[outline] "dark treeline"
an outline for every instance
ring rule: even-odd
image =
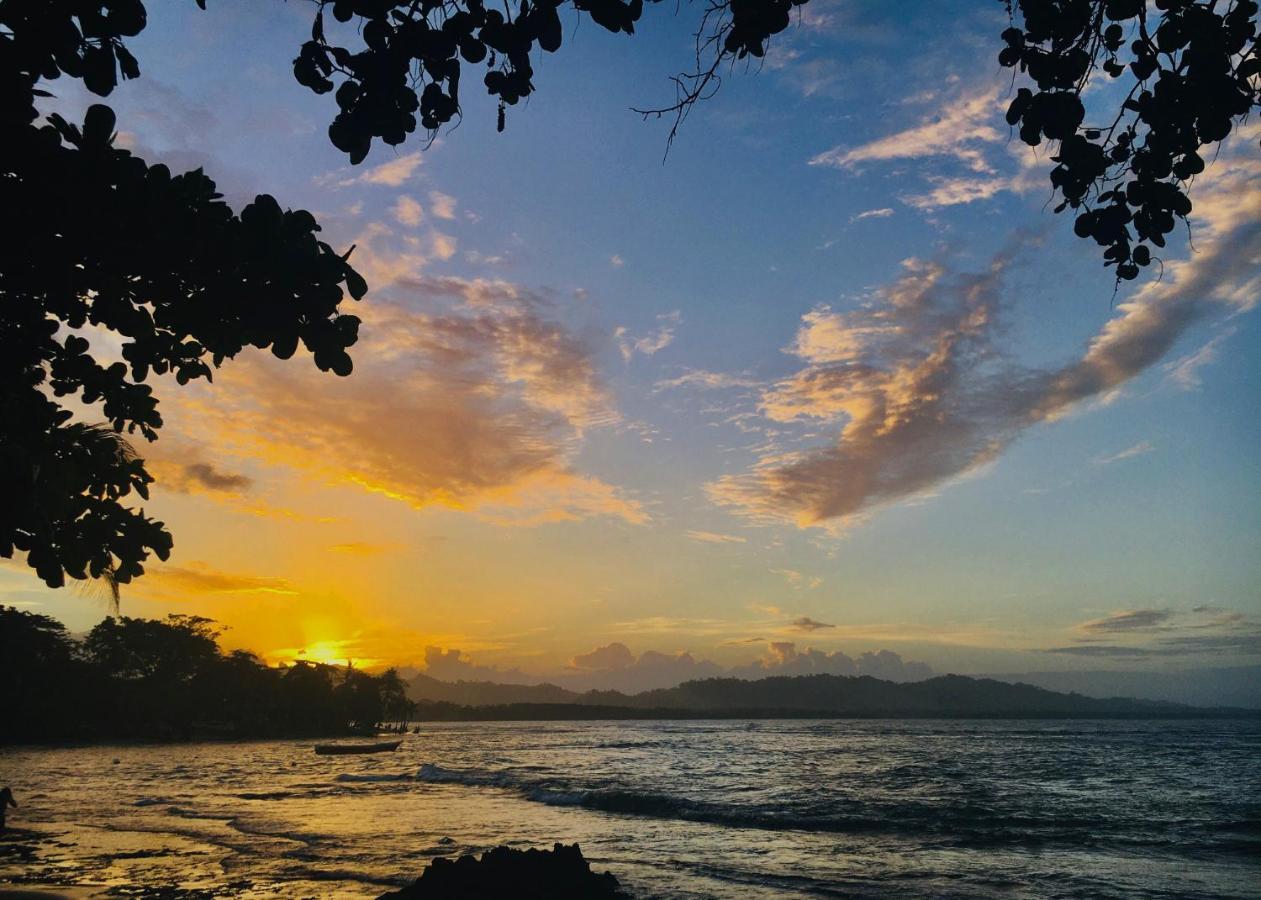
[[[186,739],[194,737],[251,737],[325,735],[372,729],[381,721],[405,720],[414,706],[405,695],[405,684],[393,669],[375,676],[355,669],[303,662],[272,668],[247,651],[222,652],[217,641],[222,630],[209,618],[173,615],[162,621],[122,617],[105,619],[80,640],[70,635],[61,623],[50,617],[0,606],[0,742],[87,741],[105,739]]]
[[[614,691],[590,691],[580,695],[551,685],[525,686],[474,682],[442,683],[421,674],[410,683],[410,696],[419,703],[416,718],[423,721],[718,718],[723,719],[788,718],[1183,718],[1261,716],[1261,711],[1198,707],[1120,697],[1096,698],[1047,690],[1032,685],[954,675],[939,676],[916,682],[897,683],[866,676],[819,674],[756,679],[718,678],[690,681],[671,688],[625,694]]]
[[[1063,709],[1052,711],[919,711],[902,708],[855,710],[821,708],[747,707],[696,708],[589,705],[578,703],[517,703],[489,706],[466,706],[445,702],[425,703],[418,704],[415,720],[421,722],[605,721],[676,720],[688,721],[721,720],[752,721],[756,720],[917,719],[949,720],[953,719],[1028,720],[1036,721],[1053,720],[1250,719],[1261,718],[1261,712],[1246,709],[1158,706],[1122,709]]]

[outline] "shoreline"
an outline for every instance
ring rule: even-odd
[[[591,724],[626,722],[745,722],[749,724],[789,721],[844,722],[898,721],[903,722],[1063,722],[1261,721],[1261,710],[1237,709],[1143,713],[1056,714],[1040,713],[960,713],[836,712],[824,710],[787,710],[765,709],[702,710],[587,706],[576,704],[515,704],[500,706],[465,707],[457,706],[443,707],[441,716],[424,713],[409,722],[409,730],[402,734],[384,729],[373,734],[313,733],[232,736],[215,730],[180,738],[158,737],[102,737],[98,739],[0,741],[0,751],[28,749],[60,749],[116,747],[128,748],[198,744],[240,744],[276,742],[315,743],[330,740],[352,740],[386,736],[413,737],[412,727],[444,724],[510,722],[586,723]]]

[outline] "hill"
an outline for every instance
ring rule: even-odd
[[[1246,715],[1245,711],[1122,698],[1093,698],[1074,693],[1062,693],[1026,684],[948,675],[911,683],[897,683],[864,676],[813,675],[749,680],[718,678],[686,682],[674,688],[654,690],[632,695],[604,691],[579,694],[551,685],[526,686],[476,682],[445,683],[422,675],[412,682],[411,697],[422,703],[422,717],[441,719],[526,719],[687,717],[793,717],[812,716],[897,717],[1074,717],[1117,718]]]

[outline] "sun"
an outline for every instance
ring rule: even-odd
[[[341,641],[326,640],[312,643],[298,651],[297,657],[303,660],[331,665],[346,664],[349,657],[346,646],[347,642]]]
[[[301,648],[287,648],[271,652],[267,657],[271,664],[287,665],[302,662],[307,662],[340,667],[350,664],[357,669],[364,669],[376,667],[382,662],[378,659],[359,655],[354,641],[329,639],[311,642]]]

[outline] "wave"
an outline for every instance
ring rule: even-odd
[[[282,791],[258,792],[245,792],[237,794],[236,797],[240,799],[251,800],[281,800],[290,798],[298,795],[291,791]]]
[[[367,773],[363,774],[351,773],[339,773],[333,780],[340,783],[368,783],[395,782],[413,780],[414,776],[408,773]]]
[[[1117,822],[1106,814],[1037,815],[1006,808],[987,797],[968,802],[944,803],[927,799],[878,802],[859,800],[775,807],[706,800],[612,784],[583,785],[568,783],[562,778],[534,778],[517,769],[448,768],[429,763],[422,765],[413,778],[422,782],[511,791],[524,800],[556,807],[576,807],[610,814],[709,824],[724,827],[784,831],[895,835],[934,845],[977,847],[1056,844],[1091,845],[1101,842],[1137,847],[1203,844],[1205,850],[1222,843],[1220,835],[1209,841],[1199,841],[1185,833],[1174,840],[1164,835],[1144,834],[1141,827],[1129,835],[1117,834]],[[1255,851],[1255,820],[1243,819],[1230,823],[1228,830],[1242,847]]]
[[[426,763],[422,765],[414,777],[418,780],[430,783],[452,783],[470,786],[510,787],[523,788],[527,787],[528,783],[514,776],[508,771],[490,771],[471,768],[465,769],[449,769],[433,764]]]
[[[497,788],[513,791],[526,800],[552,806],[579,807],[601,812],[661,819],[700,822],[726,826],[778,830],[841,831],[867,831],[891,828],[894,821],[892,814],[869,817],[818,815],[814,816],[701,801],[674,795],[615,787],[586,788],[555,784],[555,780],[537,780],[521,777],[508,770],[450,769],[433,764],[423,764],[417,774],[416,779],[428,783]]]

